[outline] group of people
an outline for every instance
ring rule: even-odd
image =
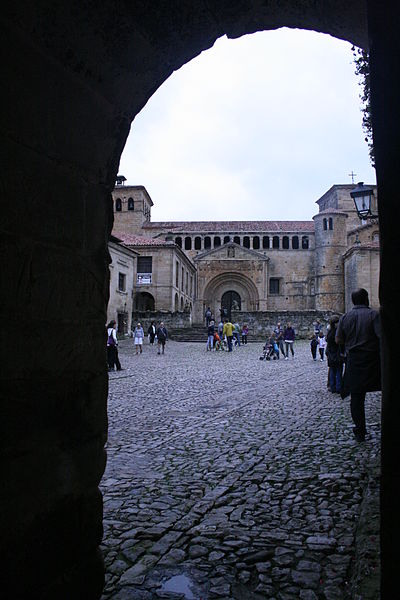
[[[311,343],[311,352],[315,361],[318,347],[320,355],[320,360],[323,361],[325,351],[328,364],[328,389],[333,393],[340,394],[343,399],[350,395],[350,406],[351,414],[354,425],[353,431],[355,438],[358,442],[364,442],[366,433],[365,400],[367,392],[377,391],[381,389],[380,352],[380,323],[378,311],[370,308],[368,293],[363,287],[352,293],[353,308],[340,317],[336,316],[332,317],[329,323],[326,339],[318,320]]]
[[[207,328],[207,342],[206,347],[207,351],[228,350],[228,352],[232,352],[234,346],[247,345],[249,329],[246,322],[242,327],[237,323],[232,324],[228,318],[224,321],[221,320],[217,326],[212,318],[208,323]]]
[[[108,370],[111,371],[117,370],[118,371],[122,370],[121,364],[119,360],[118,353],[117,325],[115,320],[111,320],[107,325],[107,356]],[[147,331],[148,340],[150,345],[154,345],[155,341],[157,341],[157,354],[164,354],[166,342],[168,338],[168,331],[163,322],[160,322],[157,327],[155,321],[152,321]],[[132,336],[134,340],[135,355],[143,353],[143,345],[145,336],[142,324],[139,321],[132,332]]]
[[[296,335],[295,331],[290,322],[289,321],[284,328],[279,321],[272,332],[268,334],[265,344],[263,347],[263,353],[259,360],[267,359],[265,360],[279,360],[281,354],[285,360],[289,360],[289,351],[292,358],[294,357],[294,343]]]

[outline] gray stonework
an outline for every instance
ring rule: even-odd
[[[291,311],[300,312],[309,310],[343,312],[349,308],[349,299],[353,290],[360,286],[368,288],[372,306],[378,307],[379,239],[376,244],[376,225],[372,229],[359,222],[350,194],[353,185],[333,185],[317,202],[320,211],[309,221],[247,221],[151,222],[149,205],[153,203],[143,186],[123,186],[114,189],[113,196],[115,220],[114,229],[120,237],[139,236],[128,245],[140,253],[152,253],[151,242],[159,257],[159,265],[155,264],[154,279],[146,291],[156,297],[155,310],[183,310],[183,303],[187,301],[191,308],[194,323],[202,323],[205,307],[210,307],[214,315],[218,315],[224,295],[233,292],[239,296],[242,311]],[[175,268],[171,268],[167,260],[163,261],[167,245],[174,246],[187,260],[184,270],[195,276],[195,284],[183,300],[179,295],[179,286]],[[126,203],[121,205],[121,196],[132,197],[138,193],[144,200],[134,203],[134,210],[129,210]],[[169,282],[171,286],[177,283],[177,296],[165,295]]]
[[[257,312],[246,312],[232,311],[232,322],[237,322],[241,325],[247,323],[249,327],[249,340],[255,337],[257,339],[264,339],[268,332],[272,332],[279,321],[283,327],[290,322],[295,330],[297,339],[310,339],[314,331],[315,320],[319,320],[325,333],[326,333],[330,318],[335,314],[340,314],[329,311],[279,311]]]

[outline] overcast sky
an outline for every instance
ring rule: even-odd
[[[362,119],[359,82],[355,75],[351,45],[326,35],[300,30],[281,29],[244,36],[236,40],[219,39],[212,48],[194,59],[172,75],[152,97],[134,121],[121,161],[119,172],[127,178],[127,184],[145,186],[153,200],[152,220],[309,220],[317,211],[316,200],[334,184],[351,183],[350,171],[356,172],[355,182],[375,183],[375,171],[371,166],[361,124]]]

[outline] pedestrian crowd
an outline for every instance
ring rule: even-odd
[[[123,370],[118,357],[118,347],[117,326],[115,320],[111,320],[107,326],[107,355],[108,371],[118,370],[117,371]],[[157,345],[157,355],[165,354],[165,348],[168,337],[168,332],[163,321],[157,325],[153,320],[147,330],[147,338],[150,346]],[[145,334],[142,324],[138,322],[131,334],[134,341],[135,355],[142,354]]]
[[[310,344],[312,360],[328,363],[327,388],[332,394],[339,394],[343,400],[350,395],[350,410],[354,425],[353,432],[357,441],[364,442],[366,433],[365,404],[366,392],[381,390],[380,355],[380,330],[379,313],[369,307],[368,292],[362,288],[352,293],[353,309],[341,316],[332,316],[326,328],[326,336],[319,320],[315,322]],[[206,351],[233,351],[233,347],[247,346],[249,334],[248,324],[232,323],[221,309],[221,319],[217,325],[209,307],[205,313],[207,333]],[[295,358],[294,348],[296,336],[295,330],[289,321],[284,328],[279,321],[275,328],[268,335],[259,360],[279,360],[280,356],[287,360]],[[107,326],[107,359],[109,371],[122,370],[118,355],[118,341],[116,320],[111,320]],[[147,336],[150,347],[157,343],[157,355],[164,354],[169,332],[162,321],[158,325],[152,320],[147,330]],[[136,355],[142,354],[145,334],[142,324],[138,321],[132,333]]]

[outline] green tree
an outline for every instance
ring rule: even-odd
[[[360,93],[360,98],[362,102],[362,107],[361,109],[363,113],[362,122],[362,127],[366,136],[364,140],[368,143],[370,160],[373,167],[375,167],[375,160],[373,142],[371,111],[370,88],[370,80],[369,55],[367,51],[353,46],[352,49],[355,67],[355,73],[360,79],[359,84],[362,88],[362,93]]]

